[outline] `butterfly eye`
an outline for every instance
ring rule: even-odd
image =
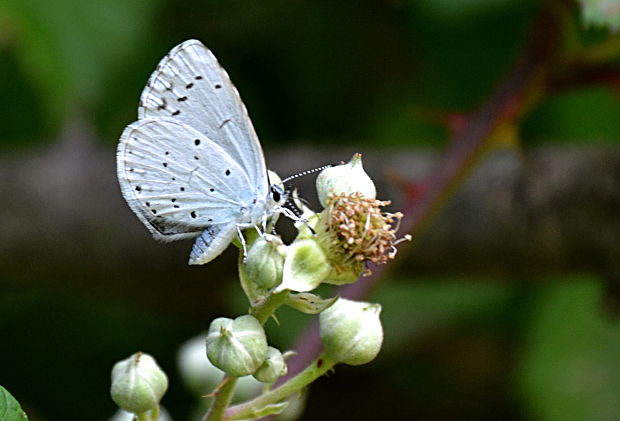
[[[281,188],[280,187],[276,185],[272,185],[270,189],[271,191],[271,196],[273,200],[274,201],[279,203],[282,198],[283,192]]]

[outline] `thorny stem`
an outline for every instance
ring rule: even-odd
[[[235,386],[238,378],[226,375],[223,379],[220,387],[215,394],[214,400],[206,415],[204,416],[203,421],[219,421],[223,420],[224,412],[228,407],[232,398]]]
[[[286,290],[281,292],[269,295],[265,300],[252,306],[250,310],[250,314],[257,318],[261,325],[264,325],[269,318],[273,315],[276,309],[284,303],[290,291]]]
[[[280,402],[289,396],[298,392],[331,369],[337,362],[330,358],[326,354],[322,354],[302,371],[280,386],[265,393],[250,401],[232,407],[227,410],[225,414],[225,420],[230,420],[253,419],[256,413],[266,406]]]
[[[401,231],[416,236],[429,226],[432,219],[472,168],[489,146],[489,140],[496,129],[506,122],[521,116],[527,106],[531,106],[532,90],[539,88],[554,60],[561,28],[559,22],[547,11],[542,14],[531,38],[533,42],[527,48],[513,70],[499,87],[479,109],[473,113],[463,128],[454,135],[445,154],[428,176],[423,193],[416,198],[410,197],[403,210],[405,216],[401,222]],[[318,354],[321,346],[318,333],[318,324],[315,320],[299,337],[293,347],[299,353],[288,361],[289,375],[294,375]],[[340,288],[339,295],[352,299],[362,298],[375,286],[386,270],[390,269],[391,265],[372,266],[372,275]],[[286,377],[279,380],[286,381]]]
[[[215,397],[213,402],[207,413],[202,421],[220,421],[224,419],[224,412],[228,407],[232,398],[237,379],[236,377],[226,376],[222,381],[221,386],[215,393]],[[277,308],[284,303],[288,294],[288,290],[278,293],[269,295],[262,301],[251,306],[250,314],[257,318],[261,325],[265,324],[269,317],[271,317]],[[242,265],[242,256],[238,264]],[[241,272],[239,276],[243,276]]]

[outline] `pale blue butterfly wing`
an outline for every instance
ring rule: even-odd
[[[208,49],[198,41],[189,40],[174,48],[158,65],[141,96],[138,120],[127,127],[121,136],[117,157],[118,176],[122,192],[130,207],[157,240],[173,240],[198,236],[190,256],[190,264],[206,263],[219,255],[229,244],[237,233],[238,227],[245,228],[257,223],[267,210],[265,205],[269,187],[263,153],[244,105],[226,73]]]
[[[266,194],[268,187],[266,166],[261,146],[245,107],[237,90],[232,83],[228,75],[211,52],[199,40],[188,40],[173,48],[168,55],[161,60],[142,93],[138,113],[139,118],[172,117],[183,122],[197,130],[219,145],[246,170],[253,182]]]

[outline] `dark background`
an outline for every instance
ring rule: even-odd
[[[216,54],[242,95],[260,137],[269,166],[284,176],[363,153],[365,166],[378,185],[379,196],[406,213],[405,226],[415,237],[364,298],[382,305],[386,344],[378,358],[364,367],[341,366],[312,386],[303,420],[372,419],[441,420],[620,420],[620,329],[617,318],[620,265],[620,97],[620,37],[604,26],[585,24],[578,2],[509,0],[273,1],[7,0],[0,3],[0,383],[16,397],[33,420],[106,420],[116,409],[109,396],[109,374],[113,363],[139,350],[153,354],[172,380],[163,403],[175,420],[188,420],[196,400],[183,386],[175,368],[178,345],[207,328],[213,317],[239,315],[248,309],[236,280],[235,252],[231,250],[205,267],[186,266],[191,243],[156,244],[122,200],[115,175],[115,148],[122,129],[135,119],[139,94],[156,64],[174,45],[188,38],[199,38]],[[285,309],[278,313],[281,325],[269,324],[271,343],[286,350],[311,318]],[[313,200],[312,178],[301,182],[302,194]],[[602,14],[616,20],[613,8]]]

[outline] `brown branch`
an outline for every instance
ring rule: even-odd
[[[483,152],[493,131],[501,122],[514,119],[520,116],[529,99],[530,90],[537,87],[547,68],[554,58],[554,52],[559,36],[559,25],[551,14],[545,13],[540,18],[531,37],[531,42],[512,71],[498,88],[482,106],[471,115],[466,125],[451,139],[448,149],[423,184],[424,188],[420,195],[406,204],[403,210],[405,216],[401,225],[401,232],[419,235],[429,224],[439,208],[462,181],[476,159]],[[318,335],[318,323],[315,319],[298,338],[293,347],[298,354],[289,360],[289,376],[298,372],[320,353],[321,345]],[[350,299],[361,299],[371,291],[390,267],[385,265],[380,267],[373,267],[373,274],[354,283],[340,288],[339,294]]]

